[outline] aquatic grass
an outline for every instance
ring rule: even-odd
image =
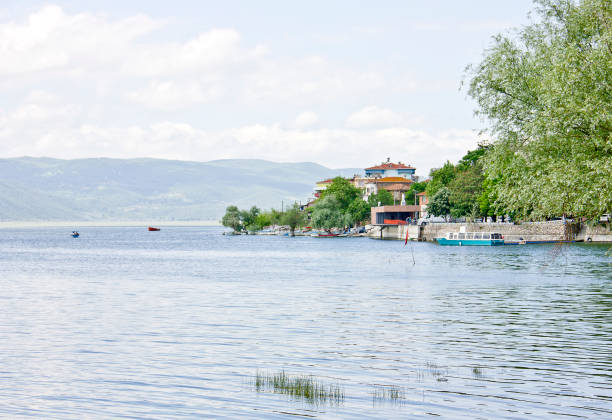
[[[406,402],[406,394],[404,389],[398,386],[392,385],[375,385],[372,394],[373,405],[376,405],[378,403],[389,402],[393,404],[402,404]]]
[[[432,362],[427,362],[426,364],[429,374],[433,376],[434,377],[439,378],[445,375],[448,375],[448,369],[445,371],[438,365]]]
[[[296,399],[301,399],[313,405],[327,404],[334,405],[339,405],[344,401],[345,395],[344,391],[339,384],[327,384],[318,380],[314,375],[290,375],[283,370],[275,374],[264,373],[257,371],[254,381],[254,385],[257,392],[271,391],[275,393],[284,394]]]

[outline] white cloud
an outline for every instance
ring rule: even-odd
[[[246,42],[237,29],[207,28],[186,39],[175,37],[173,42],[161,41],[156,31],[168,22],[142,15],[120,18],[94,13],[69,14],[59,7],[51,5],[40,8],[23,20],[0,23],[0,94],[10,92],[6,100],[0,113],[0,156],[38,155],[70,158],[104,156],[122,158],[147,156],[191,160],[244,157],[261,158],[282,161],[314,161],[336,167],[369,165],[390,156],[424,169],[449,159],[456,160],[469,148],[475,146],[477,137],[470,131],[422,132],[419,118],[383,105],[358,108],[369,103],[379,103],[375,98],[422,89],[406,71],[400,77],[373,65],[357,65],[316,54],[288,56],[277,52],[265,45]],[[237,111],[230,127],[201,130],[199,106],[207,103],[208,118],[213,121],[217,102],[224,113],[235,105],[240,111],[254,108],[270,115],[282,115],[285,108],[292,107],[286,120],[274,123],[252,124]],[[341,128],[323,127],[318,115],[308,109],[320,110],[323,103],[327,110],[355,109]],[[155,120],[159,114],[142,108],[185,111],[185,122]],[[342,120],[343,115],[326,116],[325,120]],[[307,110],[292,118],[300,110]]]
[[[375,106],[368,106],[350,115],[346,121],[346,126],[353,128],[370,128],[409,125],[414,125],[420,123],[423,118],[417,117],[411,117],[405,114],[398,113],[386,108],[382,108]]]
[[[213,84],[206,86],[194,81],[183,83],[172,81],[164,82],[153,82],[147,87],[127,94],[128,99],[136,103],[142,104],[147,107],[169,110],[188,107],[194,104],[210,102],[221,97],[223,93],[222,87]]]
[[[0,75],[20,74],[55,69],[74,69],[80,67],[91,68],[125,56],[126,48],[133,40],[158,28],[162,24],[145,16],[139,15],[110,22],[105,16],[86,13],[71,15],[66,15],[59,6],[49,5],[31,14],[25,22],[19,23],[12,22],[0,24]]]
[[[136,125],[121,127],[88,123],[79,123],[80,108],[73,105],[60,106],[33,104],[22,104],[15,112],[0,115],[0,142],[3,146],[5,156],[35,155],[68,158],[103,156],[121,158],[140,157],[144,156],[188,160],[206,160],[235,157],[267,159],[277,161],[314,161],[334,167],[349,167],[371,165],[388,156],[415,165],[422,176],[433,166],[438,166],[446,160],[456,161],[469,149],[476,146],[478,138],[474,132],[467,130],[432,132],[401,126],[382,128],[284,128],[279,124],[252,124],[224,130],[209,131],[198,129],[189,124],[168,121],[146,125]]]
[[[295,123],[297,127],[302,128],[310,127],[318,123],[319,119],[318,115],[311,111],[306,111],[299,114],[296,118]]]

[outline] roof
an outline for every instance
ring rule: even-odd
[[[405,164],[399,163],[387,162],[389,163],[383,163],[383,164],[367,168],[364,169],[367,170],[379,170],[398,169],[415,169],[414,167],[403,165]]]
[[[391,183],[389,182],[398,183],[412,183],[413,181],[409,179],[401,177],[385,177],[383,178],[375,179],[374,182],[379,183]]]
[[[334,180],[330,179],[326,179],[326,180],[316,182],[316,184],[319,184],[330,183]]]
[[[394,184],[385,187],[383,188],[389,191],[406,191],[410,189],[410,187],[405,184]]]
[[[421,192],[419,193],[415,194],[418,196],[427,196],[426,192]]]
[[[418,205],[392,205],[394,206],[389,206],[371,207],[371,211],[375,213],[384,212],[409,212],[420,211],[421,207]]]

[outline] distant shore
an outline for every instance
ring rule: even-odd
[[[74,228],[89,227],[133,227],[144,226],[167,227],[208,226],[221,226],[219,222],[215,220],[205,220],[201,221],[0,221],[0,229],[7,228],[64,227]]]

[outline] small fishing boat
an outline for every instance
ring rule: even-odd
[[[316,232],[311,234],[312,237],[338,237],[339,235],[340,234],[328,232]]]
[[[160,231],[160,228],[150,227],[149,225],[148,230],[149,231]]]
[[[73,238],[77,238],[81,235],[76,231],[72,231],[71,235]]]
[[[498,233],[467,232],[462,232],[456,233],[452,232],[447,234],[446,237],[435,238],[439,245],[468,246],[491,246],[504,245],[504,240],[502,235]]]

